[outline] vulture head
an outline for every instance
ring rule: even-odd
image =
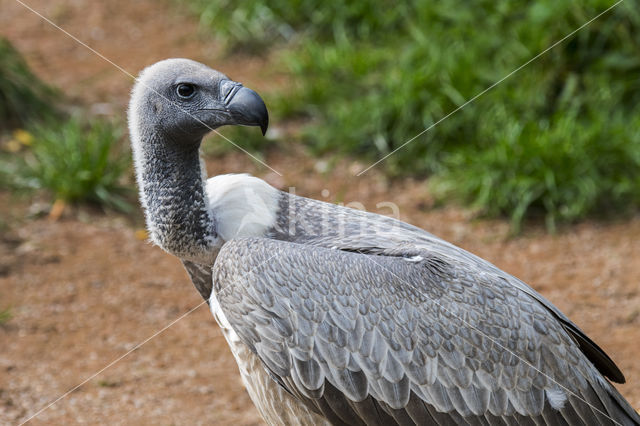
[[[259,126],[265,133],[268,125],[268,114],[265,104],[257,93],[231,80],[223,74],[195,61],[184,59],[168,59],[150,66],[141,73],[133,87],[128,114],[130,136],[141,203],[144,209],[150,237],[159,246],[182,259],[210,265],[221,243],[218,226],[219,220],[210,209],[204,181],[206,171],[199,157],[200,144],[205,133],[224,125],[238,125]]]
[[[133,90],[129,114],[131,123],[144,123],[146,128],[152,128],[164,138],[187,144],[198,143],[206,133],[223,125],[236,125],[259,126],[264,134],[268,125],[268,114],[265,104],[257,93],[230,79],[223,74],[193,60],[175,58],[161,61],[145,69],[138,78]]]

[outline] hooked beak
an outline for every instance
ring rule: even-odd
[[[227,111],[231,116],[233,122],[228,124],[236,124],[250,126],[259,126],[264,137],[268,127],[268,112],[265,104],[261,97],[254,91],[245,87],[238,83],[231,82],[233,86],[224,97],[224,101]],[[221,89],[225,91],[229,89],[223,84]]]

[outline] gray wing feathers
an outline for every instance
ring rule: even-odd
[[[551,313],[535,299],[491,273],[471,274],[461,267],[424,252],[425,262],[408,262],[397,256],[371,256],[263,239],[242,239],[224,244],[213,269],[214,281],[222,308],[237,334],[292,393],[321,411],[336,424],[376,424],[373,419],[393,419],[396,424],[487,424],[512,424],[513,419],[557,417],[569,424],[582,424],[579,420],[586,416],[597,417],[595,407],[608,414],[618,416],[623,424],[637,422],[616,392],[584,357],[576,343]],[[560,411],[552,409],[551,401]]]
[[[599,370],[603,374],[617,383],[624,383],[624,376],[607,354],[601,349],[558,309],[524,282],[500,270],[490,263],[419,228],[391,218],[286,193],[282,193],[277,226],[273,229],[272,237],[276,239],[324,247],[334,247],[342,250],[359,251],[375,254],[383,253],[388,256],[404,256],[411,252],[416,253],[423,251],[430,253],[436,258],[446,259],[453,264],[461,264],[472,267],[476,273],[485,272],[500,277],[514,287],[527,294],[553,313],[577,342],[581,349]]]

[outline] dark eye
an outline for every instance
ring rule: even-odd
[[[179,97],[186,99],[190,98],[194,95],[196,90],[194,85],[185,83],[178,85],[176,91]]]

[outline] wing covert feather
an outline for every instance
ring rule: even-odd
[[[376,424],[359,413],[372,405],[398,424],[430,424],[415,419],[447,419],[456,424],[462,421],[477,424],[512,423],[519,416],[538,418],[560,416],[570,424],[576,412],[571,405],[582,404],[578,412],[593,412],[592,405],[602,407],[601,397],[615,392],[580,351],[579,346],[553,314],[527,293],[515,288],[499,276],[487,272],[476,274],[423,252],[424,262],[408,261],[401,256],[368,255],[286,242],[255,238],[232,240],[223,246],[213,268],[214,288],[223,311],[240,339],[262,360],[268,370],[280,377],[292,393],[332,418],[351,423],[356,415],[365,424]],[[552,408],[547,392],[562,396],[566,401],[552,401],[559,411]]]

